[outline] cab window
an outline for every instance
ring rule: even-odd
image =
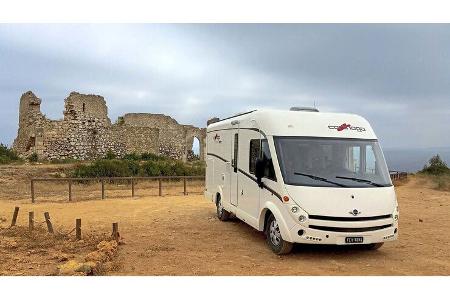
[[[264,174],[264,177],[272,180],[276,181],[276,178],[272,160],[268,142],[266,139],[261,140],[259,139],[250,139],[249,164],[249,172],[254,175],[255,173],[256,162],[257,158],[261,158],[266,161],[266,166]]]

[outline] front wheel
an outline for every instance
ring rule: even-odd
[[[222,221],[226,221],[229,219],[230,215],[230,213],[224,209],[222,201],[220,195],[218,195],[216,203],[216,210],[218,219]]]
[[[274,253],[278,255],[287,254],[291,251],[293,247],[293,243],[288,242],[283,239],[277,221],[271,213],[267,221],[266,228],[266,236],[267,242],[269,246]]]

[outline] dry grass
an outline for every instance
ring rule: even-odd
[[[414,175],[418,178],[418,183],[426,186],[431,187],[437,190],[444,191],[450,191],[450,174],[433,175],[420,173],[416,175]]]
[[[83,236],[83,240],[76,241],[72,234],[67,235],[60,232],[53,234],[49,234],[43,226],[37,226],[34,231],[29,231],[27,227],[21,226],[16,226],[9,228],[0,228],[0,275],[58,275],[58,265],[70,259],[80,259],[86,254],[94,250],[96,245],[101,241],[110,237],[105,233],[100,233],[86,232]]]

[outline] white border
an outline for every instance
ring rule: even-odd
[[[57,0],[16,0],[2,2],[0,10],[0,21],[5,22],[149,22],[276,22],[297,22],[301,23],[316,22],[370,22],[449,22],[450,18],[448,1],[438,0],[419,1],[415,0],[321,0],[279,0],[275,1],[261,0],[166,0],[162,1],[140,0],[76,0],[65,1]]]
[[[411,299],[425,299],[436,296],[438,291],[448,290],[450,277],[302,277],[285,277],[281,276],[255,277],[169,277],[4,277],[0,278],[1,295],[3,299],[11,299],[16,298],[25,299],[29,298],[38,299],[106,299],[196,299],[227,300],[235,298],[240,299],[281,299],[285,298],[300,299],[352,299],[379,300],[380,298],[393,299]]]

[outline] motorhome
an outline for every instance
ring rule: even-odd
[[[258,230],[265,232],[269,247],[277,254],[290,253],[294,243],[352,245],[359,244],[368,249],[378,249],[385,242],[396,240],[398,235],[398,218],[399,214],[396,196],[379,142],[368,121],[362,117],[354,114],[334,113],[323,113],[314,108],[292,108],[288,110],[255,110],[221,120],[216,119],[208,124],[206,146],[206,176],[205,197],[215,203],[218,218],[224,222],[232,215]]]

